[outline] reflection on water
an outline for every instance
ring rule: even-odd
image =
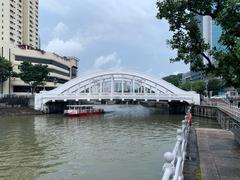
[[[114,105],[116,106],[105,106],[106,110],[111,112],[104,115],[72,118],[65,117],[61,115],[31,116],[7,117],[1,117],[0,122],[0,179],[65,179],[104,180],[126,180],[130,179],[147,180],[156,180],[160,178],[162,173],[161,170],[163,163],[163,153],[172,149],[175,142],[176,128],[181,125],[182,115],[175,115],[161,114],[156,110],[138,106]],[[213,120],[201,119],[193,118],[194,126],[209,127],[219,127]]]

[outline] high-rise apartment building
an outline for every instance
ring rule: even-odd
[[[39,48],[39,44],[38,21],[38,0],[0,0],[0,38],[1,42],[5,44],[9,44],[9,46],[26,45],[27,45],[33,48],[37,49]]]
[[[48,90],[55,88],[59,85],[68,81],[76,77],[77,75],[78,63],[78,59],[74,57],[70,57],[60,56],[55,53],[46,52],[40,49],[39,44],[38,13],[39,3],[38,5],[38,0],[0,0],[0,56],[5,58],[11,62],[13,67],[13,72],[19,73],[19,68],[22,62],[26,61],[35,64],[39,64],[48,65],[49,75],[45,83],[45,89]],[[12,77],[3,83],[0,83],[0,94],[13,94],[24,95],[29,93],[30,89],[29,85],[25,83],[19,78]],[[43,87],[38,87],[39,90],[43,89]]]

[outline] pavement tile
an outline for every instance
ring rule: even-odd
[[[200,161],[200,165],[203,179],[205,180],[226,179],[233,180],[237,179],[240,180],[240,145],[235,142],[232,132],[224,130],[218,129],[197,128],[196,130],[198,146],[199,155]]]

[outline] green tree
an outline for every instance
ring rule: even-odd
[[[20,66],[20,71],[19,76],[25,83],[29,84],[29,85],[31,89],[32,95],[35,91],[37,86],[43,85],[44,83],[44,81],[47,77],[49,73],[48,66],[46,65],[39,64],[33,65],[32,63],[24,61]]]
[[[206,86],[206,82],[201,80],[197,81],[194,81],[192,84],[192,90],[195,91],[200,94],[204,95],[205,94]]]
[[[180,88],[187,91],[191,91],[192,89],[192,83],[190,82],[184,82],[186,83],[182,83],[180,86]]]
[[[177,49],[177,57],[170,60],[174,62],[183,60],[186,64],[190,63],[192,71],[201,71],[219,77],[223,77],[228,84],[236,87],[240,87],[240,22],[239,24],[240,16],[240,5],[239,0],[162,0],[158,0],[157,5],[158,11],[157,18],[167,20],[169,24],[169,30],[173,32],[172,39],[168,40],[168,43],[172,49]],[[210,16],[222,29],[222,34],[219,41],[223,46],[225,48],[218,49],[215,47],[211,51],[209,44],[205,43],[199,29],[198,24],[197,16]],[[206,52],[208,52],[217,60],[213,63]]]
[[[12,66],[11,62],[7,60],[3,57],[0,57],[0,82],[2,87],[1,91],[3,94],[3,84],[10,76],[11,78],[12,70]]]
[[[201,80],[197,81],[187,82],[181,84],[180,88],[187,91],[195,91],[200,94],[204,95],[205,94],[206,86],[206,82]]]
[[[170,75],[163,78],[164,80],[178,87],[179,87],[182,79],[182,73],[180,73],[176,75]]]
[[[212,91],[213,92],[212,95],[215,96],[213,95],[218,95],[218,93],[221,89],[223,85],[223,81],[219,79],[212,79],[208,81],[207,88],[208,91]]]

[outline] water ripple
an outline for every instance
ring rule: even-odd
[[[152,180],[159,179],[163,161],[162,157],[164,152],[171,150],[176,139],[176,128],[180,127],[183,116],[161,114],[152,109],[145,108],[141,106],[106,106],[107,110],[113,113],[100,116],[70,118],[64,117],[60,115],[34,116],[8,117],[1,117],[0,122],[0,179],[59,179],[60,176],[63,179],[105,179],[114,179],[112,177],[119,177],[121,179],[145,179]],[[201,126],[208,125],[214,126],[217,124],[206,119],[194,120],[194,126]]]

